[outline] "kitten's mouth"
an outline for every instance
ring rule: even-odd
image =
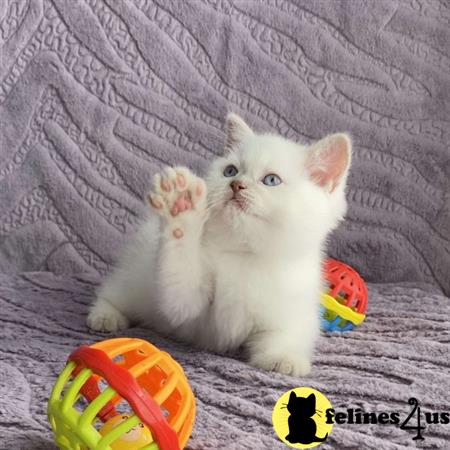
[[[264,217],[255,212],[252,206],[252,201],[240,195],[229,198],[224,205],[228,206],[229,205],[231,209],[230,212],[234,212],[233,216],[234,215],[238,215],[243,214],[247,217],[249,216],[260,219],[264,219]]]
[[[229,199],[228,203],[237,208],[243,211],[246,211],[248,207],[248,201],[242,197],[236,197],[234,196],[230,199]]]

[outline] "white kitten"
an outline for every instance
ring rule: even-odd
[[[128,327],[130,321],[145,321],[152,328],[205,348],[221,352],[234,349],[245,343],[249,351],[251,363],[262,368],[295,375],[305,375],[310,372],[313,349],[319,333],[319,295],[321,288],[321,262],[326,236],[344,216],[346,210],[345,185],[351,158],[351,142],[346,134],[331,135],[308,147],[268,134],[257,135],[235,113],[227,116],[227,139],[224,156],[213,162],[205,183],[186,168],[168,168],[163,174],[155,176],[153,190],[148,197],[150,204],[159,215],[152,214],[124,253],[119,265],[103,285],[88,317],[88,326],[95,330],[114,331]]]

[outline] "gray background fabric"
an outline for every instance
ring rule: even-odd
[[[208,162],[222,151],[224,115],[231,110],[240,114],[258,130],[273,131],[305,143],[334,131],[349,131],[354,139],[354,161],[348,189],[349,217],[329,241],[329,253],[357,268],[371,284],[369,319],[358,331],[321,340],[314,376],[301,381],[252,370],[241,361],[189,351],[140,329],[132,331],[161,345],[184,363],[199,399],[199,418],[190,448],[279,448],[270,428],[270,409],[281,391],[302,383],[321,387],[339,405],[354,403],[372,408],[404,408],[409,394],[417,395],[428,408],[450,409],[448,297],[450,282],[450,5],[444,0],[344,1],[242,0],[238,1],[86,0],[4,0],[0,4],[0,271],[4,273],[1,286],[0,411],[0,448],[51,448],[43,410],[52,382],[72,347],[95,338],[84,327],[85,306],[92,298],[92,282],[79,281],[88,276],[96,282],[109,270],[126,236],[134,229],[146,207],[142,200],[154,172],[168,164],[184,164],[202,174]],[[335,427],[328,448],[412,448],[410,436],[392,427],[369,426],[365,428]],[[450,427],[432,429],[423,447],[442,448]],[[15,277],[14,272],[43,272]]]
[[[445,2],[393,1],[346,2],[238,1],[77,1],[2,1],[2,53],[0,99],[1,105],[0,216],[1,268],[6,272],[21,270],[48,270],[68,273],[88,271],[104,275],[126,233],[133,229],[144,207],[142,200],[154,172],[166,164],[185,164],[200,171],[223,146],[223,118],[230,109],[242,115],[258,130],[274,131],[304,143],[334,131],[348,130],[354,137],[355,154],[349,192],[350,211],[346,222],[330,241],[330,253],[357,267],[369,281],[430,281],[450,293],[450,149],[450,11]]]

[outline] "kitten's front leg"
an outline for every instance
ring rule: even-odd
[[[206,206],[206,186],[203,180],[197,177],[188,168],[179,167],[166,169],[162,174],[155,175],[153,191],[148,195],[149,204],[162,216],[162,232],[160,245],[158,281],[161,311],[173,327],[179,326],[187,320],[193,319],[199,315],[205,305],[205,298],[201,294],[202,269],[201,258],[201,238],[207,213]]]
[[[250,353],[250,363],[255,366],[266,370],[279,372],[284,374],[296,376],[307,376],[311,371],[311,362],[316,341],[320,331],[320,326],[318,321],[313,319],[306,324],[284,323],[282,328],[258,333],[252,336],[249,340],[248,345]]]

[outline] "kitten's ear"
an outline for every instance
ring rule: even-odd
[[[316,402],[315,394],[311,393],[307,398],[308,401],[315,404]]]
[[[309,175],[314,182],[331,193],[346,177],[351,161],[351,153],[352,145],[350,136],[344,133],[338,133],[326,137],[315,143],[308,149],[309,153],[306,162],[306,168]]]
[[[293,391],[290,393],[289,402],[293,401],[297,399],[297,396],[295,392]]]
[[[225,150],[229,151],[241,142],[244,137],[250,134],[253,135],[253,131],[251,129],[241,117],[234,113],[229,113],[226,118],[226,139]]]

